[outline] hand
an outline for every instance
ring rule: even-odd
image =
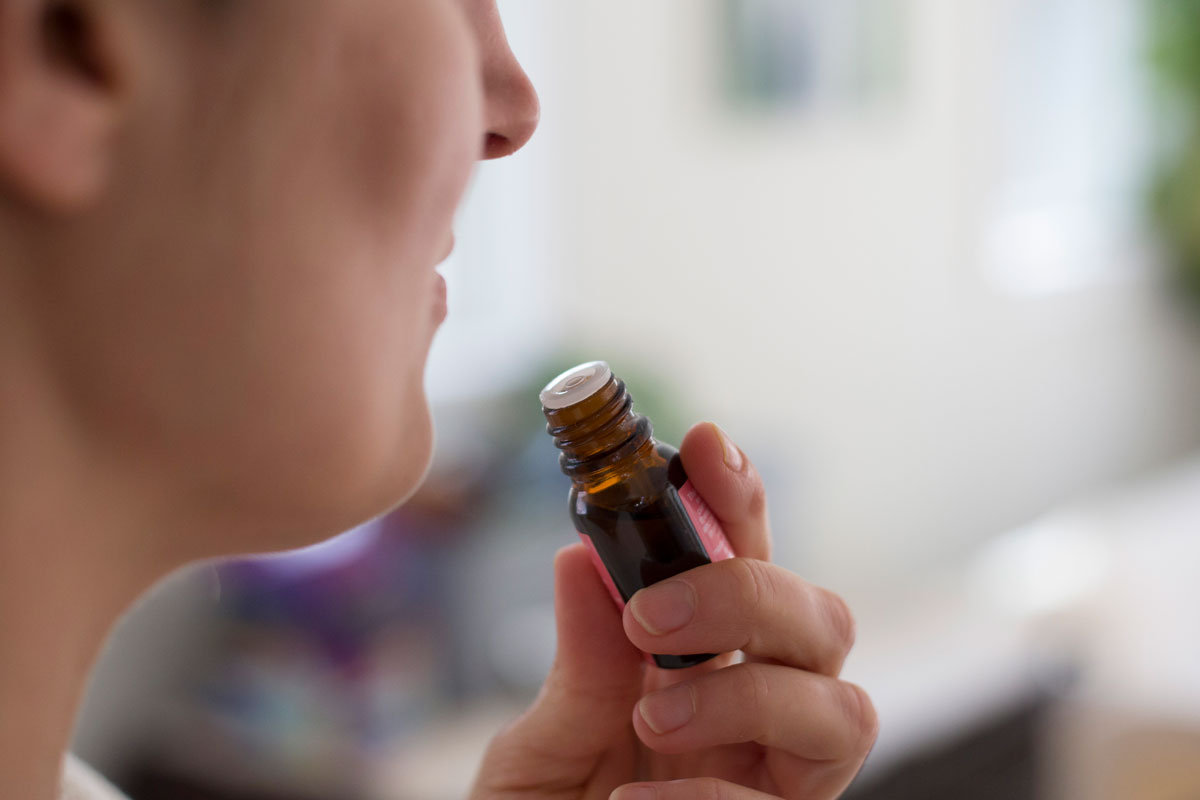
[[[754,466],[711,423],[694,426],[682,443],[681,455],[690,478],[720,520],[738,558],[700,567],[640,591],[620,616],[580,543],[560,551],[555,561],[558,650],[554,665],[533,707],[493,739],[471,795],[472,800],[691,800],[828,800],[841,794],[858,772],[875,739],[878,724],[872,703],[863,690],[837,678],[854,638],[854,622],[842,599],[771,563],[765,493]],[[712,652],[724,654],[687,670],[662,670],[645,663],[640,651],[670,654]]]

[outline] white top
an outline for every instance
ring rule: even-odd
[[[61,783],[60,800],[129,800],[126,796],[120,792],[88,765],[69,752],[64,756]]]
[[[581,402],[596,393],[606,385],[612,376],[612,372],[608,364],[602,361],[595,361],[583,364],[566,371],[551,381],[540,394],[540,399],[544,408],[555,410],[562,409]]]

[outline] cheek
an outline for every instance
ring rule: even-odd
[[[483,144],[482,92],[471,49],[461,37],[448,37],[440,46],[425,42],[398,43],[363,34],[359,58],[342,78],[335,112],[327,117],[329,139],[340,143],[333,154],[338,164],[330,174],[330,191],[340,197],[345,221],[398,255],[401,251],[429,266],[436,262],[447,242],[454,215]]]
[[[242,338],[236,361],[213,367],[217,382],[236,376],[221,392],[226,420],[225,452],[216,454],[214,479],[234,488],[235,502],[247,514],[267,515],[287,525],[313,529],[317,535],[351,525],[380,512],[410,494],[422,478],[431,453],[432,433],[423,380],[425,361],[435,328],[431,270],[381,256],[353,236],[340,243],[330,236],[293,258],[258,258],[252,265],[270,293],[269,307],[237,315],[260,322]]]
[[[123,192],[89,235],[89,251],[109,254],[107,267],[73,279],[65,343],[79,397],[93,427],[156,474],[169,475],[227,538],[210,543],[215,551],[242,551],[290,546],[349,527],[403,499],[418,485],[427,465],[433,436],[423,386],[424,364],[435,327],[434,265],[448,240],[453,216],[482,140],[482,105],[474,57],[466,32],[453,24],[445,0],[302,4],[342,16],[334,22],[286,32],[297,53],[260,74],[233,75],[228,92],[214,90],[197,117],[164,135],[148,127],[145,141],[131,141]],[[265,531],[284,531],[295,539],[275,541]]]
[[[410,493],[423,477],[432,446],[432,432],[423,383],[425,362],[436,324],[435,265],[448,240],[456,210],[483,137],[480,93],[467,44],[451,36],[440,42],[382,40],[369,25],[355,40],[355,58],[328,84],[300,102],[315,122],[295,126],[298,136],[274,177],[263,182],[277,187],[270,217],[262,222],[248,267],[257,273],[273,299],[272,324],[257,331],[261,353],[253,361],[273,360],[278,369],[253,377],[250,406],[273,417],[276,425],[257,436],[263,452],[277,456],[289,474],[276,474],[275,486],[288,487],[282,499],[321,498],[351,513],[347,525],[378,512]]]

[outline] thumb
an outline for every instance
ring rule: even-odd
[[[586,546],[581,543],[561,549],[555,557],[555,599],[557,646],[555,661],[533,707],[505,733],[541,753],[560,753],[565,757],[578,757],[604,750],[628,728],[632,706],[641,695],[644,658],[624,633],[621,614],[598,575]]]

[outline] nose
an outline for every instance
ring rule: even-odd
[[[540,103],[534,86],[512,52],[501,30],[501,36],[492,38],[493,45],[483,53],[486,133],[481,157],[488,160],[506,157],[520,150],[534,134],[540,118]]]

